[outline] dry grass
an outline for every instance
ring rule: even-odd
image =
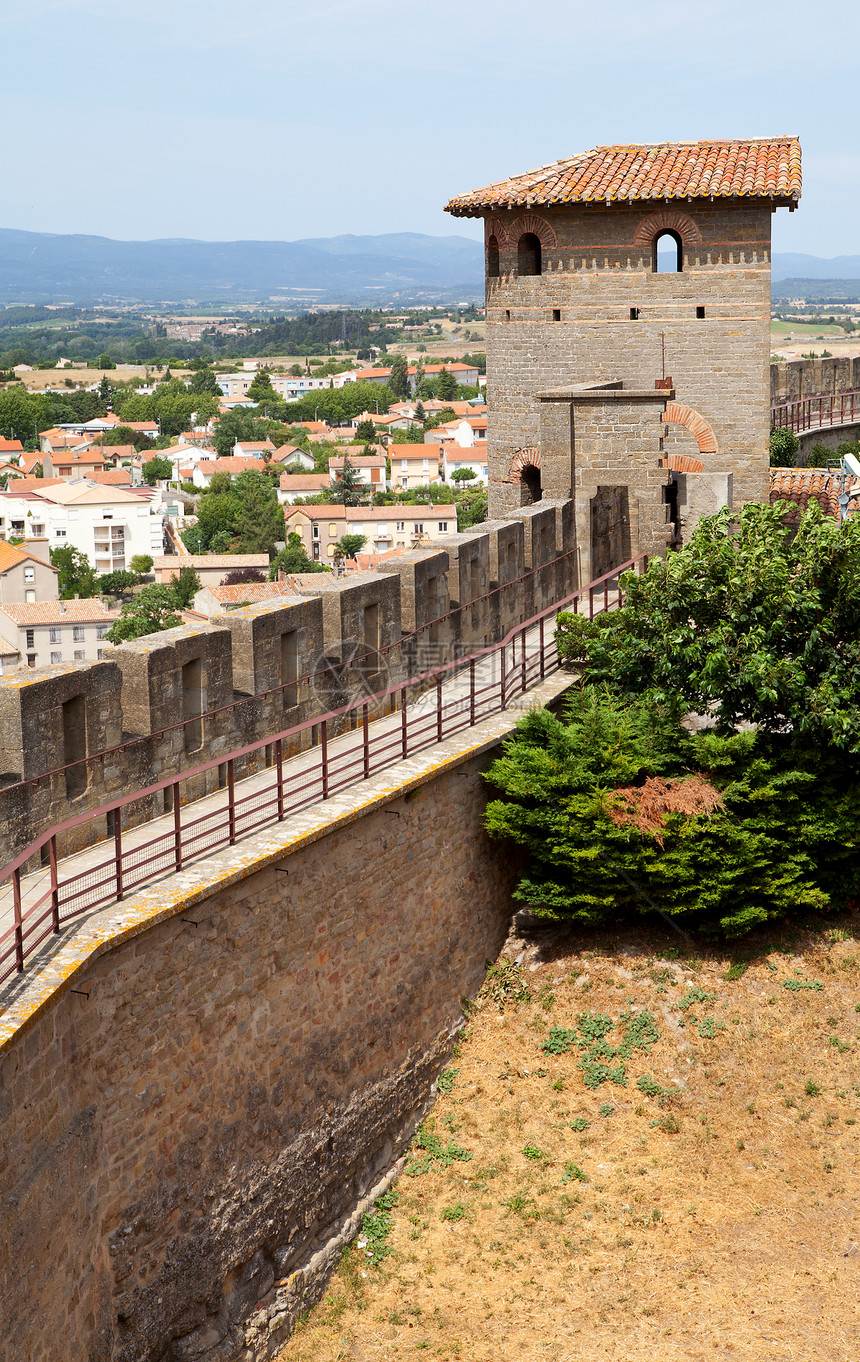
[[[608,947],[578,935],[528,952],[523,974],[531,1000],[496,1001],[504,983],[491,981],[472,1015],[425,1131],[472,1154],[400,1179],[388,1257],[375,1268],[359,1245],[348,1248],[326,1298],[308,1317],[279,1356],[285,1362],[411,1357],[416,1351],[445,1359],[653,1359],[793,1359],[797,1362],[842,1362],[860,1356],[858,1193],[860,948],[848,927],[761,948],[747,969],[723,954],[685,955],[664,938],[625,930]],[[626,1026],[647,1011],[660,1032],[653,1048],[615,1057],[626,1066],[626,1085],[585,1086],[578,1046],[553,1054],[543,1050],[553,1028],[573,1029],[584,1012],[613,1018],[606,1042],[618,1049]],[[428,1163],[427,1151],[412,1149],[413,1171]]]

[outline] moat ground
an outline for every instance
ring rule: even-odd
[[[470,1016],[430,1117],[410,1150],[388,1223],[378,1218],[345,1253],[325,1299],[309,1314],[280,1355],[280,1362],[427,1356],[485,1362],[511,1356],[532,1359],[791,1359],[795,1362],[845,1362],[860,1356],[859,1124],[860,948],[853,919],[834,926],[777,934],[730,954],[664,935],[627,929],[508,943],[506,956],[522,955],[523,969],[489,981]],[[617,1078],[590,1087],[609,1068]],[[524,982],[529,1000],[514,997]]]

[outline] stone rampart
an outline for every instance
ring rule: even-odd
[[[860,357],[833,356],[808,360],[796,360],[770,363],[770,396],[771,406],[797,401],[812,396],[836,394],[852,391],[860,391]]]
[[[292,577],[288,594],[279,601],[228,611],[203,624],[181,627],[105,650],[104,662],[42,668],[0,678],[0,734],[5,752],[0,787],[0,865],[43,832],[133,789],[164,780],[202,761],[262,740],[469,651],[491,643],[577,586],[572,504],[548,501],[380,563],[378,570],[339,577],[319,574]],[[112,832],[88,822],[57,837],[60,856]],[[170,809],[171,788],[123,812],[126,827]],[[226,781],[226,769],[216,768],[183,788],[183,798],[196,798]],[[236,775],[246,775],[272,755],[265,748],[237,763]]]
[[[461,997],[474,992],[505,937],[515,866],[484,835],[484,769],[516,716],[499,716],[268,831],[223,852],[85,923],[0,999],[10,1005],[0,1019],[0,1187],[1,1360],[36,1362],[259,1362],[274,1355],[298,1314],[318,1298],[341,1243],[355,1231],[360,1202],[389,1174],[426,1106],[460,1020]],[[550,701],[570,680],[556,676],[529,699]]]

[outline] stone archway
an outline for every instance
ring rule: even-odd
[[[510,463],[508,481],[522,486],[526,504],[537,502],[542,498],[541,477],[541,462],[540,449],[534,445],[518,450],[513,456]]]

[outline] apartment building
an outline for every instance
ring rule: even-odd
[[[130,488],[96,484],[86,479],[77,479],[22,492],[12,489],[0,493],[0,540],[12,537],[46,539],[50,548],[68,545],[80,550],[100,574],[126,569],[132,557],[139,554],[161,554],[164,550],[164,516],[160,492],[150,488]]]

